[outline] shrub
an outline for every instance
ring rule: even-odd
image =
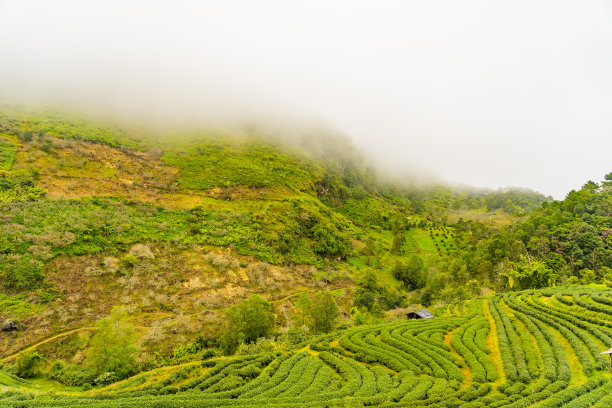
[[[207,349],[203,352],[202,357],[202,361],[204,361],[216,356],[216,354],[215,350],[211,349]]]
[[[134,266],[138,264],[138,258],[135,256],[131,254],[126,254],[122,259],[123,263],[124,263],[129,266]]]
[[[151,250],[148,246],[141,244],[136,244],[131,247],[129,254],[137,258],[146,259],[154,259],[155,257]]]
[[[106,372],[102,374],[95,378],[94,383],[99,386],[102,386],[110,384],[117,381],[119,379],[116,373],[112,372]]]
[[[45,361],[43,357],[37,353],[28,351],[22,353],[17,357],[15,365],[16,365],[16,372],[19,377],[24,378],[30,378],[35,377],[41,374],[41,367],[44,361]]]
[[[96,373],[92,370],[90,368],[71,365],[59,360],[57,360],[51,365],[47,373],[48,377],[68,386],[84,386],[93,383],[96,377]]]

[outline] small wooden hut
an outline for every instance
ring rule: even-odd
[[[414,311],[407,313],[407,319],[427,319],[435,317],[432,313],[425,309],[421,309],[423,310]]]
[[[602,355],[608,354],[610,357],[610,372],[612,372],[612,348],[608,350],[600,353]]]

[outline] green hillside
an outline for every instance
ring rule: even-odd
[[[0,109],[0,324],[0,406],[146,406],[440,406],[583,406],[608,404],[609,376],[599,352],[612,346],[612,293],[612,174],[556,202],[534,191],[517,189],[487,190],[441,186],[416,187],[381,181],[347,139],[334,133],[308,131],[289,137],[257,131],[253,125],[235,131],[193,128],[165,130],[142,125],[112,123],[74,113],[5,106]],[[406,322],[405,313],[426,307],[435,311],[436,319]]]

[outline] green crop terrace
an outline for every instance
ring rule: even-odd
[[[105,388],[81,392],[37,392],[34,382],[6,375],[0,376],[0,384],[13,390],[0,394],[0,404],[4,407],[180,407],[264,406],[285,407],[351,407],[372,406],[395,407],[611,407],[612,382],[607,361],[600,353],[612,344],[612,290],[592,287],[569,286],[560,288],[526,291],[475,299],[442,307],[436,311],[437,317],[425,320],[404,320],[356,328],[321,336],[287,350],[232,357],[219,357],[146,372]]]

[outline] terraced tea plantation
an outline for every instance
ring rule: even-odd
[[[427,320],[401,321],[357,328],[320,337],[295,347],[291,352],[269,352],[256,355],[216,358],[153,370],[101,389],[80,392],[55,394],[27,392],[28,382],[7,376],[0,377],[0,384],[21,387],[21,391],[5,391],[0,400],[1,407],[208,407],[236,406],[245,407],[350,407],[373,406],[396,407],[612,407],[612,382],[607,358],[599,353],[612,347],[612,290],[587,287],[569,287],[498,295],[447,306],[436,311],[437,317]]]

